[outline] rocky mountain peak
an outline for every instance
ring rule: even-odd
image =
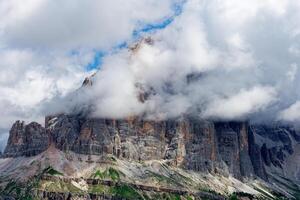
[[[212,173],[219,173],[225,175],[231,174],[238,178],[256,176],[267,179],[266,169],[264,168],[271,166],[282,169],[288,158],[294,151],[295,139],[293,139],[295,134],[293,129],[276,128],[256,126],[251,125],[247,122],[216,122],[186,118],[179,120],[153,121],[144,119],[137,117],[132,118],[115,120],[111,119],[100,119],[82,118],[70,115],[61,114],[46,117],[46,128],[43,128],[39,123],[33,122],[27,125],[23,122],[17,121],[12,127],[7,146],[4,152],[4,157],[33,156],[45,151],[51,144],[63,151],[72,151],[76,153],[90,155],[99,155],[112,154],[120,158],[130,160],[168,160],[169,164],[192,170],[199,171],[208,171]]]
[[[9,136],[7,146],[4,151],[4,157],[17,156],[30,156],[35,155],[42,152],[47,149],[47,148],[49,141],[49,135],[45,133],[45,128],[44,128],[39,124],[35,122],[31,122],[30,124],[26,125],[25,122],[21,121],[16,121],[13,125],[9,133],[10,133]]]
[[[95,77],[96,73],[95,73],[90,76],[85,78],[85,79],[82,84],[82,87],[92,86],[93,84],[93,78]]]

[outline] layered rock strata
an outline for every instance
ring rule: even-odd
[[[246,122],[215,122],[192,119],[188,119],[160,121],[149,121],[138,118],[131,118],[119,120],[107,119],[91,119],[61,114],[46,117],[45,124],[45,128],[34,122],[27,125],[23,122],[17,121],[13,126],[11,130],[7,146],[4,152],[3,157],[33,156],[45,151],[50,145],[54,145],[58,149],[65,151],[72,151],[79,154],[96,155],[112,154],[119,158],[130,160],[144,161],[147,160],[166,160],[172,165],[196,171],[219,173],[225,175],[232,175],[237,178],[256,176],[267,180],[267,175],[265,167],[273,166],[281,169],[287,157],[294,152],[292,141],[300,142],[300,138],[294,129],[287,127],[281,127],[251,126]]]

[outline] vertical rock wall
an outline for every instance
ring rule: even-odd
[[[44,151],[48,148],[49,142],[49,136],[45,131],[45,130],[40,124],[33,122],[27,125],[23,122],[18,121],[13,124],[13,125],[10,131],[8,142],[8,144],[4,152],[3,156],[6,157],[29,156],[37,155],[38,154]]]
[[[300,140],[297,133],[291,130],[279,128],[269,129],[265,127],[257,126],[249,126],[247,122],[214,122],[189,118],[178,120],[155,121],[145,120],[138,118],[129,118],[120,120],[108,119],[89,119],[78,116],[71,116],[63,114],[59,115],[46,117],[45,124],[46,129],[34,122],[27,125],[23,122],[17,121],[11,129],[7,147],[4,152],[4,157],[32,156],[40,153],[44,151],[51,145],[63,151],[72,151],[80,154],[95,155],[99,155],[112,154],[119,158],[123,159],[140,161],[147,160],[167,160],[170,165],[186,168],[190,170],[222,174],[227,175],[231,174],[237,178],[248,177],[255,175],[267,180],[267,178],[265,166],[273,166],[281,168],[289,154],[293,153],[291,137],[296,141]]]

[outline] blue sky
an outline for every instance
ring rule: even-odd
[[[144,23],[140,22],[139,28],[133,31],[132,34],[132,39],[136,41],[137,40],[141,38],[144,34],[154,32],[158,30],[163,29],[170,25],[174,20],[174,19],[182,13],[183,7],[186,2],[186,0],[182,0],[178,2],[175,2],[172,6],[173,13],[171,16],[165,17],[165,18],[154,23],[142,24]],[[107,55],[108,52],[100,49],[98,50],[94,50],[95,54],[91,62],[86,66],[86,70],[89,71],[97,69],[99,69],[101,66],[103,58]],[[116,51],[128,47],[128,41],[124,41],[112,48],[112,51]]]

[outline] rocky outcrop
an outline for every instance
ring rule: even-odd
[[[281,168],[286,158],[287,157],[292,154],[294,150],[293,151],[292,139],[293,137],[296,141],[298,135],[297,135],[295,131],[292,130],[288,127],[282,127],[278,126],[278,127],[256,126],[254,129],[257,139],[256,143],[261,146],[261,155],[266,165],[269,166],[273,165],[273,166]],[[293,134],[289,133],[293,131]]]
[[[93,79],[96,74],[95,72],[94,74],[93,74],[90,76],[85,78],[82,84],[82,87],[89,87],[93,85]]]
[[[166,160],[171,165],[185,168],[190,170],[215,173],[226,175],[230,174],[237,178],[257,176],[267,180],[267,176],[266,167],[282,168],[287,157],[294,152],[292,142],[300,140],[296,131],[290,128],[277,127],[273,128],[262,126],[251,126],[246,122],[214,122],[190,118],[175,120],[157,121],[145,120],[135,117],[120,120],[108,119],[92,119],[74,115],[59,114],[54,116],[47,116],[45,122],[45,128],[36,123],[25,125],[24,122],[17,121],[13,126],[11,130],[7,146],[4,152],[4,157],[31,156],[36,155],[47,149],[51,144],[62,151],[72,151],[79,154],[94,155],[99,155],[112,154],[121,159],[141,161],[150,160]]]
[[[6,149],[5,148],[3,156],[6,157],[29,156],[33,156],[38,154],[44,151],[48,148],[49,142],[49,134],[46,133],[44,128],[39,124],[35,122],[33,122],[27,125],[26,126],[24,122],[19,121],[15,122],[10,131],[9,137]]]
[[[258,166],[255,166],[255,170],[257,174],[266,174],[266,170],[270,174],[280,174],[280,176],[288,178],[292,180],[299,181],[300,179],[300,169],[299,171],[300,162],[298,162],[299,158],[299,144],[300,140],[299,133],[292,127],[278,124],[266,126],[267,125],[259,125],[251,126],[250,129],[251,136],[250,139],[253,144],[250,153],[252,156],[253,163]],[[263,165],[257,165],[259,163],[263,163]]]
[[[236,177],[249,176],[253,176],[254,172],[249,152],[248,126],[248,122],[232,122],[228,123],[216,123],[215,125],[217,133],[219,153],[223,162],[224,162],[228,168],[228,172]]]
[[[70,150],[80,154],[100,155],[105,154],[113,154],[117,157],[132,160],[157,160],[162,159],[167,160],[173,165],[178,166],[197,171],[207,171],[216,173],[231,174],[237,177],[248,176],[254,174],[249,154],[247,124],[245,123],[216,123],[191,119],[160,121],[147,121],[137,118],[130,118],[122,120],[102,119],[80,119],[73,116],[60,115],[46,120],[46,129],[51,136],[53,141],[57,148],[65,151]]]
[[[221,122],[216,123],[208,122],[204,122],[200,123],[196,121],[192,124],[191,131],[189,135],[190,138],[186,140],[186,153],[185,162],[188,168],[193,170],[200,171],[206,170],[210,172],[227,174],[232,174],[236,177],[240,178],[243,176],[250,176],[254,174],[252,165],[249,154],[248,133],[247,127],[248,127],[246,122],[231,122],[233,123]]]
[[[263,160],[261,154],[261,149],[259,145],[255,143],[255,136],[253,131],[253,127],[249,127],[249,148],[249,153],[252,163],[253,169],[256,175],[266,180],[267,180],[267,177],[265,168]]]
[[[46,134],[49,135],[52,144],[54,144],[56,148],[57,148],[64,151],[72,150],[73,145],[77,140],[80,133],[80,130],[81,126],[79,117],[75,116],[69,116],[62,114],[61,115],[51,116],[47,116],[45,119]]]

